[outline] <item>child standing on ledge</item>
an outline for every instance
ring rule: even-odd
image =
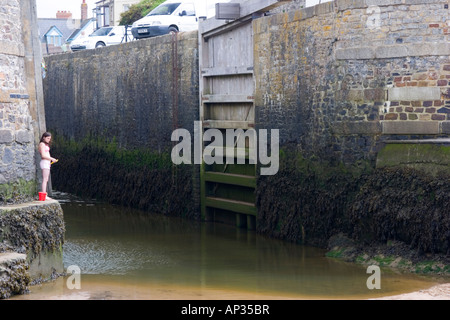
[[[52,162],[56,162],[58,160],[50,156],[50,152],[51,134],[48,132],[44,132],[40,140],[39,147],[39,151],[41,156],[40,167],[42,171],[42,176],[43,178],[41,188],[41,192],[46,194],[47,190],[47,186],[50,173],[50,167]]]

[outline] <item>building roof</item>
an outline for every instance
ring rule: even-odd
[[[72,34],[75,30],[80,28],[81,24],[80,19],[67,19],[45,18],[38,18],[39,38],[41,42],[45,42],[45,35],[53,28],[57,28],[62,35],[64,41],[67,41]]]
[[[83,29],[87,28],[90,23],[94,23],[95,21],[95,19],[93,18],[92,18],[84,20],[81,24],[80,27],[74,30],[73,31],[68,37],[66,40],[68,42],[69,42],[75,39],[78,35]]]

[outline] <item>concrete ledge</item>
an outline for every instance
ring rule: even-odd
[[[384,142],[387,144],[432,144],[445,145],[449,145],[450,147],[450,138],[443,138],[441,139],[421,139],[401,140],[388,140]]]
[[[397,58],[411,56],[448,56],[448,52],[450,52],[450,43],[442,42],[429,42],[431,43],[389,45],[373,47],[362,46],[362,47],[343,48],[337,49],[335,55],[337,60],[355,60],[374,59]]]
[[[8,205],[0,206],[0,213],[3,211],[7,211],[19,209],[27,208],[35,206],[40,206],[52,204],[59,203],[57,200],[51,199],[47,199],[44,201],[34,201],[20,204]]]
[[[441,144],[426,142],[427,141],[422,139],[420,143],[414,143],[411,141],[399,141],[386,144],[380,151],[377,156],[376,164],[377,168],[390,167],[407,167],[417,169],[428,173],[434,176],[440,176],[443,174],[447,175],[450,174],[450,145]]]
[[[440,133],[439,122],[431,121],[382,121],[382,134],[404,134],[408,135],[411,134],[415,134],[434,135]]]
[[[426,100],[432,101],[441,99],[441,92],[439,87],[402,87],[398,88],[388,88],[388,95],[387,100],[392,101],[428,101]]]

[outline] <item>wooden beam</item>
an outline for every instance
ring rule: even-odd
[[[252,121],[245,121],[225,120],[206,120],[202,122],[205,129],[209,128],[224,129],[247,129],[254,128],[256,124]]]
[[[204,77],[223,76],[244,75],[253,75],[253,66],[245,67],[237,66],[235,67],[225,67],[203,68],[202,71],[202,76]]]
[[[251,95],[228,94],[227,94],[218,94],[214,95],[203,95],[201,100],[205,103],[253,103],[254,99],[255,98]]]
[[[246,202],[240,201],[221,198],[211,197],[206,197],[205,202],[206,206],[221,209],[230,211],[240,213],[251,215],[256,215],[256,208],[254,204]]]
[[[219,172],[205,172],[205,181],[220,183],[226,184],[237,185],[246,187],[255,188],[256,186],[256,177],[254,176],[248,176],[236,174],[232,174]]]

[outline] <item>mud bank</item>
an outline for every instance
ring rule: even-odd
[[[411,246],[400,241],[390,240],[385,243],[381,243],[369,245],[365,245],[349,238],[343,234],[338,235],[331,237],[328,244],[326,256],[354,263],[366,265],[376,265],[384,267],[393,268],[407,272],[422,274],[441,276],[450,282],[450,257],[444,254],[425,252],[412,249]]]

